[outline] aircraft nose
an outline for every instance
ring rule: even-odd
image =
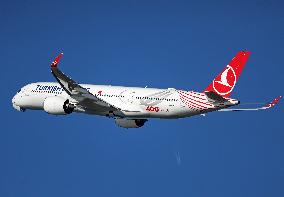
[[[13,108],[14,108],[19,111],[24,111],[24,109],[20,107],[19,102],[19,97],[18,93],[12,98],[12,102]]]
[[[14,97],[12,99],[12,104],[17,104],[18,102],[17,103],[18,99],[18,94],[14,95]]]

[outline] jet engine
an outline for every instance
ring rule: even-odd
[[[72,113],[75,107],[74,105],[69,102],[69,99],[63,99],[65,98],[54,96],[56,97],[48,97],[44,100],[44,104],[43,107],[46,112],[50,114],[57,115],[64,115]]]
[[[119,119],[115,119],[115,123],[120,127],[127,128],[138,128],[143,126],[147,120],[148,119],[123,119],[117,118]]]

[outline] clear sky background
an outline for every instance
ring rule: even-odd
[[[51,116],[42,111],[28,111],[22,114],[12,108],[11,100],[18,89],[30,82],[45,81],[55,81],[49,70],[50,63],[58,53],[65,52],[60,65],[63,71],[79,82],[85,83],[164,88],[173,87],[180,89],[202,91],[233,57],[240,50],[246,49],[253,52],[232,95],[243,102],[267,102],[279,95],[284,95],[283,86],[284,66],[283,62],[284,46],[284,1],[114,1],[48,1],[18,0],[2,1],[0,3],[0,15],[1,103],[0,160],[0,196],[43,197],[55,196],[114,197],[170,197],[174,196],[189,197],[229,197],[250,196],[265,197],[269,196],[280,197],[284,196],[284,152],[283,100],[274,109],[258,112],[227,113],[223,112],[210,113],[205,117],[200,116],[176,120],[150,120],[141,129],[127,130],[118,128],[112,119],[101,117],[77,114],[66,116]]]

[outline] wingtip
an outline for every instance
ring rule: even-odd
[[[243,50],[239,52],[244,56],[252,54],[251,53],[251,52],[247,50]]]
[[[272,101],[265,106],[269,108],[270,108],[277,104],[278,102],[282,97],[283,96],[279,96],[277,97]]]
[[[54,60],[51,64],[50,66],[53,67],[57,67],[60,60],[63,54],[63,52],[59,54]]]
[[[275,105],[282,97],[283,96],[279,96],[273,100],[272,103],[273,104]]]

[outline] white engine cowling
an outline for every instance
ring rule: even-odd
[[[119,126],[125,128],[138,128],[143,126],[147,120],[148,119],[123,119],[117,118],[119,119],[115,119],[115,123]]]
[[[50,114],[57,115],[64,115],[72,113],[74,109],[74,105],[70,104],[70,103],[68,99],[67,100],[61,97],[53,96],[55,97],[47,97],[44,101],[43,107],[46,112]]]

